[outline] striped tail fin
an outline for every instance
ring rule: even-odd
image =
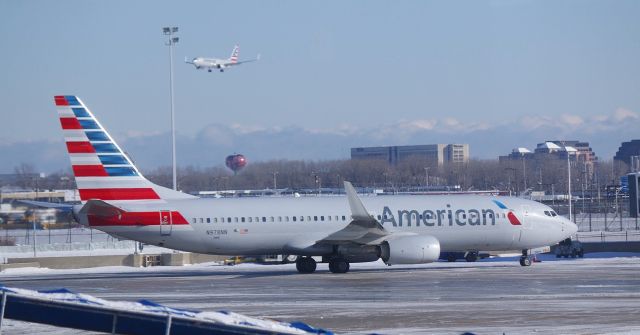
[[[193,196],[157,185],[144,178],[132,162],[78,97],[70,95],[54,97],[73,171],[81,200],[85,202],[91,199],[98,199],[108,201],[160,201],[164,199],[177,199],[192,198]]]
[[[233,50],[229,59],[231,62],[232,63],[236,63],[238,62],[239,52],[239,46],[237,45],[235,45]]]

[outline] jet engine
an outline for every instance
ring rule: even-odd
[[[389,240],[381,244],[381,257],[384,262],[389,265],[396,264],[416,264],[433,262],[438,260],[440,253],[440,245],[438,240],[434,236],[416,235],[414,236],[407,236]]]

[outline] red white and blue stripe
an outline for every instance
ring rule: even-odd
[[[512,225],[521,225],[521,224],[520,220],[516,217],[512,210],[508,208],[505,204],[497,200],[493,200],[494,203],[500,208],[506,210],[508,210],[507,217],[509,221]]]
[[[63,130],[67,149],[70,156],[73,171],[82,201],[93,199],[122,201],[135,200],[157,200],[161,198],[154,188],[154,185],[144,178],[130,160],[78,97],[69,95],[64,96],[55,96],[54,100],[57,107],[61,126]]]

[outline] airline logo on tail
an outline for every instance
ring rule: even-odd
[[[230,62],[235,64],[236,63],[238,62],[239,52],[239,47],[240,46],[236,45],[233,50],[229,59]]]
[[[129,159],[93,115],[76,96],[54,96],[66,144],[81,200],[86,201],[90,199],[113,200],[156,200],[160,198],[153,185],[143,177]]]

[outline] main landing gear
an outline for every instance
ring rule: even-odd
[[[529,250],[528,249],[524,249],[523,251],[522,249],[522,255],[520,258],[520,265],[523,266],[531,266],[532,262],[531,263],[531,258],[529,254]]]
[[[349,263],[345,260],[340,258],[336,258],[329,261],[329,270],[333,273],[344,273],[348,272],[350,267]]]
[[[299,273],[305,274],[309,274],[315,272],[317,265],[316,261],[311,257],[298,257],[296,261],[296,268]],[[345,259],[341,258],[334,258],[329,261],[329,270],[333,273],[347,273],[350,268],[350,264]]]
[[[307,274],[315,272],[317,265],[315,260],[311,257],[298,257],[296,261],[296,269],[297,269],[299,273]]]

